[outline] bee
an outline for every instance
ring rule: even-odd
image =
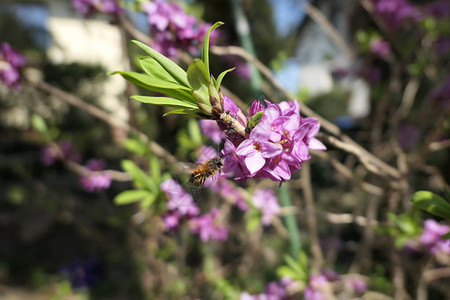
[[[223,162],[222,157],[218,157],[211,159],[202,163],[198,163],[194,164],[194,167],[189,176],[188,180],[192,183],[199,183],[198,189],[202,188],[207,178],[215,175],[222,170],[223,166]]]

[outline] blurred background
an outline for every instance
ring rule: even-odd
[[[450,289],[448,256],[429,252],[419,242],[425,219],[442,219],[413,209],[410,203],[413,192],[423,189],[442,195],[450,179],[449,138],[450,78],[448,73],[450,45],[450,1],[362,0],[188,0],[171,1],[202,24],[223,21],[211,49],[211,73],[216,75],[227,68],[238,67],[223,80],[227,96],[240,99],[241,110],[247,109],[253,100],[284,101],[288,92],[373,154],[403,174],[398,189],[392,188],[389,177],[381,177],[366,170],[357,157],[331,144],[325,153],[314,153],[308,169],[296,172],[288,186],[292,203],[268,227],[261,223],[261,214],[229,203],[207,188],[200,190],[185,185],[187,177],[176,170],[176,161],[196,161],[199,147],[206,145],[220,148],[205,137],[196,121],[180,116],[162,117],[164,109],[130,100],[129,95],[146,93],[117,76],[108,76],[110,71],[137,69],[137,58],[142,55],[129,41],[143,35],[186,69],[186,59],[171,47],[180,49],[190,57],[199,57],[201,41],[169,45],[158,37],[149,10],[142,9],[148,1],[2,0],[0,4],[0,39],[26,58],[19,85],[0,84],[0,299],[237,299],[246,291],[252,295],[261,293],[269,282],[279,280],[276,269],[284,264],[283,255],[290,252],[292,245],[291,230],[285,228],[285,215],[294,215],[302,244],[316,273],[328,269],[341,275],[356,274],[364,288],[341,283],[333,287],[337,299],[447,299]],[[159,177],[151,166],[177,179],[204,212],[216,207],[227,214],[222,221],[228,227],[228,240],[205,243],[190,233],[188,226],[182,226],[175,232],[165,230],[161,210],[140,202],[124,205],[113,199],[121,192],[139,187],[136,178],[124,164],[123,160],[131,160],[152,178]],[[225,46],[239,46],[266,66],[273,76],[272,82],[243,56],[222,54]],[[280,190],[277,182],[255,180],[239,187],[251,193],[259,189]],[[311,178],[315,206],[308,206],[302,193],[304,177]],[[443,274],[431,280],[423,275],[429,269],[444,269]],[[107,177],[89,181],[89,172],[108,170]],[[291,299],[303,299],[305,287],[300,286]],[[163,148],[162,152],[146,144],[149,140]],[[315,220],[307,220],[307,214],[315,215]],[[3,47],[3,62],[8,57]]]

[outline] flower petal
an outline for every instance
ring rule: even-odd
[[[246,157],[245,160],[245,164],[251,174],[253,174],[257,172],[264,166],[266,161],[259,152],[256,152],[254,155]]]

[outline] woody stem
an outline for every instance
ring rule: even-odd
[[[220,114],[220,121],[228,127],[226,128],[232,129],[237,133],[244,137],[244,138],[248,138],[250,136],[246,133],[245,129],[245,125],[244,127],[239,121],[235,119],[227,113],[225,112],[224,112]]]

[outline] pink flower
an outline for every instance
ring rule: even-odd
[[[327,278],[323,275],[311,275],[310,278],[309,282],[305,290],[304,295],[305,299],[308,300],[326,300],[326,296],[323,292],[323,290],[328,282]]]
[[[221,241],[225,241],[228,237],[228,232],[227,228],[218,224],[219,209],[213,208],[210,213],[204,214],[190,220],[190,226],[191,230],[194,234],[198,234],[203,242],[206,242],[210,240]]]
[[[191,194],[185,192],[183,188],[173,179],[168,179],[160,185],[162,191],[167,194],[168,198],[167,207],[169,211],[177,211],[180,217],[185,215],[188,217],[193,217],[199,215],[200,211],[196,204],[194,203],[193,198]]]
[[[382,59],[387,59],[391,52],[391,48],[389,43],[380,39],[373,39],[370,44],[370,51],[377,56]]]
[[[123,12],[123,10],[118,4],[117,0],[72,0],[72,4],[75,9],[85,17],[86,17],[95,12],[103,12],[109,14],[119,14]]]
[[[229,134],[222,154],[224,158],[224,173],[234,172],[235,179],[244,181],[248,178],[252,177],[260,179],[269,178],[275,181],[282,181],[290,179],[292,171],[300,168],[302,162],[310,159],[309,149],[318,150],[326,150],[325,146],[314,137],[320,129],[320,125],[316,118],[300,118],[298,102],[283,102],[276,104],[265,101],[267,107],[258,101],[254,101],[250,110],[252,116],[259,112],[264,112],[261,120],[251,131],[248,138],[235,138],[236,133]],[[248,122],[234,117],[242,124]],[[238,114],[241,110],[236,110]]]
[[[248,211],[249,207],[247,203],[239,191],[236,190],[224,176],[218,176],[217,180],[213,181],[207,181],[205,185],[209,187],[212,191],[217,193],[224,197],[229,201],[234,203],[237,207],[243,211]]]
[[[240,300],[285,300],[292,299],[288,295],[287,290],[292,286],[297,284],[289,278],[284,277],[278,282],[271,282],[265,287],[264,292],[256,295],[251,295],[246,292],[241,293]]]
[[[450,226],[444,225],[437,223],[434,219],[429,219],[424,222],[425,230],[421,236],[420,240],[425,246],[432,254],[436,254],[441,252],[446,254],[450,254],[450,239],[442,240],[442,236],[450,232]]]
[[[194,16],[188,15],[183,11],[182,7],[175,3],[162,0],[154,0],[143,5],[142,8],[147,15],[149,24],[151,25],[151,31],[154,38],[152,47],[166,56],[173,57],[177,55],[177,49],[181,49],[189,52],[193,54],[197,53],[198,47],[202,41],[205,33],[210,26],[209,24],[199,23]],[[211,45],[214,43],[216,32],[213,31],[210,38]]]
[[[57,160],[65,160],[77,162],[81,161],[81,156],[79,152],[75,150],[72,144],[68,141],[60,142],[58,146],[44,146],[41,151],[41,160],[44,165],[48,166],[53,164]]]
[[[236,150],[236,154],[244,158],[245,165],[250,172],[250,176],[255,175],[255,173],[262,169],[266,162],[266,159],[274,157],[280,154],[282,150],[282,146],[280,144],[276,144],[269,141],[271,131],[269,122],[261,121],[252,131],[248,139],[242,142]]]
[[[199,122],[201,130],[205,136],[209,138],[211,140],[216,144],[220,144],[225,137],[226,137],[224,133],[221,131],[216,122],[215,122],[211,120],[205,120],[203,119],[199,121]]]
[[[2,43],[0,46],[0,81],[5,85],[13,88],[18,91],[20,91],[20,87],[19,83],[20,79],[20,69],[25,65],[26,61],[25,57],[20,54],[16,51],[7,43]]]
[[[252,202],[255,207],[261,211],[263,215],[262,218],[262,223],[266,226],[270,225],[271,221],[272,221],[273,217],[279,214],[281,210],[277,197],[273,191],[268,189],[262,190],[257,190],[254,194],[252,198]]]
[[[382,17],[389,28],[393,29],[397,29],[406,19],[419,19],[419,13],[417,9],[413,6],[406,0],[372,0],[375,5],[375,13]]]
[[[80,178],[80,183],[85,190],[89,192],[100,191],[109,188],[112,180],[109,175],[100,171],[104,169],[105,163],[103,160],[96,159],[92,159],[87,162],[86,168],[93,172],[84,176]]]
[[[169,231],[177,229],[180,222],[181,216],[179,212],[174,210],[168,212],[162,216],[163,221],[165,226],[166,231]]]

